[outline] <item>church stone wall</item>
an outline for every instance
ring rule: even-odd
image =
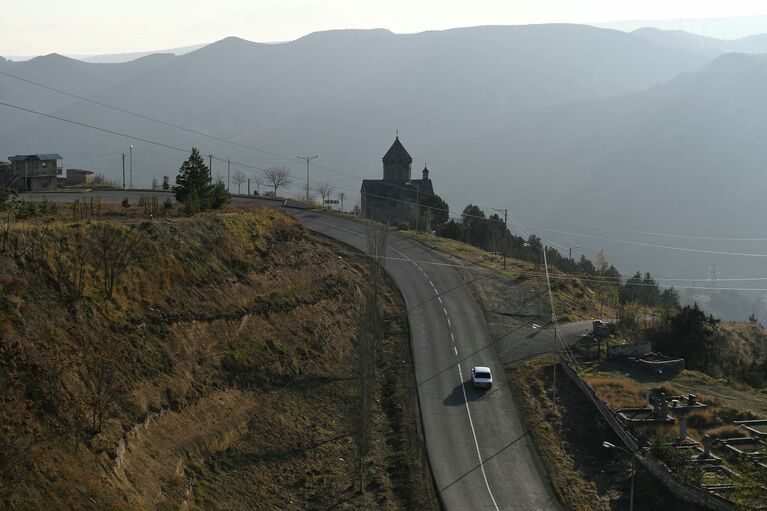
[[[390,163],[388,164],[384,164],[384,181],[401,181],[405,182],[411,179],[411,164],[407,163]]]

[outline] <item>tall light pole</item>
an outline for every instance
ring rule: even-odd
[[[504,240],[503,247],[503,268],[506,269],[507,245],[507,218],[508,210],[506,209],[501,210],[494,208],[490,208],[495,211],[504,213],[504,221],[503,242]]]
[[[568,258],[571,259],[572,259],[572,250],[575,249],[579,249],[582,247],[578,246],[574,246],[572,247],[568,247],[569,254]]]
[[[547,260],[547,247],[545,243],[542,243],[541,253],[544,265],[546,284],[546,290],[548,293],[550,303],[551,315],[551,322],[553,326],[553,350],[556,358],[554,366],[552,392],[552,400],[555,406],[556,404],[556,385],[557,367],[559,362],[558,349],[557,327],[555,309],[550,282]],[[529,243],[525,242],[523,246],[536,248]],[[543,311],[543,303],[541,299],[541,316]],[[544,293],[543,289],[540,293]]]
[[[310,161],[319,157],[318,154],[314,156],[297,156],[298,159],[305,160],[307,168],[306,173],[306,193],[305,200],[308,204],[309,200],[309,169]]]
[[[630,498],[630,510],[628,511],[633,511],[634,507],[634,491],[635,469],[635,454],[627,449],[615,445],[607,441],[603,441],[602,446],[609,449],[617,449],[621,451],[630,456],[631,464],[631,475]]]
[[[129,145],[129,159],[130,179],[129,181],[130,189],[133,189],[132,174],[133,169],[132,164],[132,159],[133,145]]]
[[[122,180],[123,190],[127,189],[126,188],[125,169],[125,158],[126,154],[122,153]]]

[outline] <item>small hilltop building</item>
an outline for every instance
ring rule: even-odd
[[[412,220],[417,214],[417,206],[426,197],[434,194],[428,168],[424,167],[421,179],[411,179],[412,158],[400,141],[397,135],[393,144],[383,157],[383,180],[363,180],[361,191],[361,215],[391,225],[397,225],[402,222]]]
[[[24,192],[49,191],[56,190],[59,177],[63,176],[62,157],[54,152],[46,154],[36,154],[18,155],[10,157],[10,166],[3,166],[3,173],[0,177],[3,186]]]

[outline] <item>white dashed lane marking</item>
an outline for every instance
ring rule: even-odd
[[[467,396],[464,384],[462,370],[460,364],[457,364],[460,382],[463,392],[464,398],[464,402],[476,451],[478,457],[480,468],[486,487],[494,508],[499,511],[499,507],[491,490],[487,476],[485,472],[484,465],[480,451]],[[441,305],[442,301],[436,288],[429,278],[425,271],[419,266],[417,262],[400,251],[392,247],[390,248],[412,262],[421,272],[432,287]],[[443,310],[446,316],[448,324],[448,329],[453,346],[454,354],[458,354],[453,331],[450,322],[449,315],[443,305]]]

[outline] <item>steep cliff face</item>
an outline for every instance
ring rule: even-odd
[[[354,476],[354,445],[349,438],[353,402],[357,298],[365,284],[365,259],[306,233],[291,217],[264,207],[255,211],[146,222],[113,220],[79,223],[21,224],[12,229],[8,249],[0,259],[0,503],[22,509],[142,509],[215,508],[224,499],[228,509],[254,509],[256,503],[278,506],[283,498],[302,508],[311,498],[331,502],[348,491]],[[380,449],[370,467],[378,486],[371,494],[396,509],[404,494],[397,463],[387,464],[402,449],[419,459],[414,407],[410,393],[398,391],[406,417],[395,418],[380,404],[375,412]],[[389,289],[387,303],[392,344],[407,357],[407,327],[399,313],[399,296]],[[397,450],[388,448],[391,432],[405,427],[416,439]],[[258,475],[258,481],[230,482],[232,464]],[[116,277],[110,299],[104,277],[118,269],[121,256],[130,262]],[[416,468],[406,482],[428,494],[422,474]],[[313,445],[325,445],[313,456],[296,454]],[[407,380],[409,364],[395,376]],[[234,456],[247,448],[250,458]]]

